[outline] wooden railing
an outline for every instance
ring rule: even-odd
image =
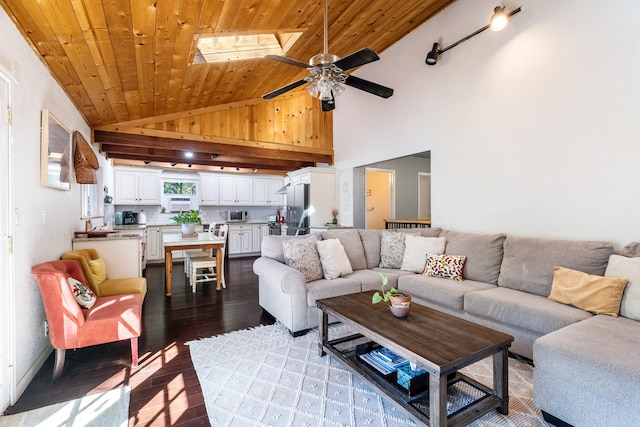
[[[431,228],[431,218],[414,218],[412,219],[391,219],[385,220],[385,229],[390,229],[413,228]]]

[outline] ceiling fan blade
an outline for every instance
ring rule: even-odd
[[[350,75],[349,74],[345,82],[346,85],[359,89],[370,93],[384,98],[388,98],[393,95],[394,90],[390,88],[381,85]]]
[[[376,61],[380,59],[376,52],[368,48],[364,48],[345,57],[340,59],[334,63],[336,66],[344,71],[372,62]]]
[[[271,99],[280,95],[286,92],[296,88],[306,83],[308,78],[304,78],[290,84],[263,95],[262,99]]]
[[[321,101],[322,103],[322,111],[325,112],[331,111],[335,109],[335,99],[334,99],[330,101]]]
[[[265,58],[268,59],[273,60],[298,67],[308,69],[306,68],[311,68],[310,64],[299,61],[284,56],[274,55],[266,55]]]

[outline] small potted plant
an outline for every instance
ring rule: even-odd
[[[382,293],[378,292],[375,293],[372,298],[372,303],[375,304],[382,302],[388,302],[390,309],[394,316],[399,317],[405,317],[408,313],[410,309],[411,299],[411,295],[407,293],[398,291],[397,289],[393,288],[385,292],[384,288],[388,283],[388,277],[381,272],[382,286]]]
[[[199,211],[193,210],[182,212],[170,218],[177,224],[180,224],[182,227],[182,235],[190,235],[195,233],[195,228],[196,224],[201,226],[202,222]]]

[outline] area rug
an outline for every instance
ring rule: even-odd
[[[199,340],[188,342],[195,369],[203,391],[207,412],[212,426],[275,426],[339,426],[381,426],[388,427],[415,426],[413,422],[359,378],[353,375],[330,356],[318,357],[317,330],[293,339],[285,327],[277,323]],[[510,411],[508,417],[493,411],[471,425],[475,427],[502,426],[548,426],[533,403],[532,382],[533,373],[531,365],[509,358]],[[460,371],[487,385],[492,386],[492,367],[490,357]],[[332,326],[330,338],[350,332],[345,326]]]
[[[123,427],[127,427],[129,415],[130,387],[127,386],[102,393],[85,396],[80,398],[16,414],[5,416],[0,416],[0,427]]]

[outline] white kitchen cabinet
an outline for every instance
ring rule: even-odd
[[[140,170],[129,168],[116,168],[114,171],[115,191],[114,196],[114,204],[139,205],[160,205],[161,194],[160,171],[148,170]]]
[[[84,238],[72,240],[72,249],[95,249],[99,255],[105,262],[106,268],[109,278],[113,279],[139,277],[142,277],[142,238],[139,236],[127,237],[103,238]]]
[[[220,205],[233,205],[248,206],[253,204],[253,179],[251,178],[228,176],[220,177],[219,193],[220,199]]]
[[[252,249],[255,254],[261,252],[261,247],[262,241],[265,236],[269,234],[269,227],[267,223],[263,223],[259,224],[252,224],[252,241],[253,239]]]
[[[163,260],[164,256],[162,234],[162,226],[148,226],[146,229],[147,236],[146,249],[146,257],[147,261],[152,261]]]
[[[228,250],[229,255],[233,255],[248,254],[253,252],[253,227],[249,224],[245,224],[243,225],[229,225]]]
[[[336,195],[336,184],[335,169],[329,168],[308,167],[289,173],[290,181],[291,185],[305,184],[309,184],[309,206],[313,206],[314,210],[309,215],[309,226],[314,227],[323,226],[333,220],[332,209],[337,207],[340,212],[338,201]]]
[[[201,194],[201,200],[200,205],[219,205],[220,203],[219,191],[220,181],[219,176],[211,174],[200,174],[201,186],[200,184]]]
[[[281,206],[284,204],[284,195],[275,193],[284,185],[282,178],[254,178],[253,182],[254,186],[253,193],[253,204],[256,205]]]

